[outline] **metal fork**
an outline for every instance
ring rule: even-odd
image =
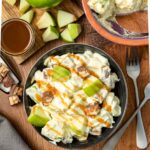
[[[134,84],[136,97],[136,103],[138,107],[140,102],[139,100],[139,96],[137,84],[137,79],[140,73],[140,66],[138,54],[137,48],[133,47],[134,48],[127,48],[126,59],[126,67],[128,76],[132,79]],[[142,116],[141,118],[141,113],[140,110],[137,116],[137,122],[136,135],[136,139],[137,147],[141,149],[142,149],[146,148],[148,144],[146,135],[145,130],[143,125]]]
[[[150,81],[145,88],[144,93],[145,93],[145,97],[144,99],[140,105],[137,109],[130,117],[124,125],[111,137],[105,144],[102,149],[103,150],[114,150],[119,141],[126,130],[131,123],[134,119],[137,114],[140,110],[148,101],[149,100],[150,102]]]

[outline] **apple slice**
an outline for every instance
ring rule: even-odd
[[[74,24],[69,24],[68,27],[68,29],[72,38],[75,39],[78,37],[81,32],[81,25],[77,23],[72,23]]]
[[[41,17],[37,23],[38,24],[36,24],[39,29],[41,29],[46,28],[50,26],[55,26],[55,22],[51,15],[47,12],[45,12]]]
[[[61,37],[64,41],[69,42],[74,42],[74,40],[71,36],[70,32],[69,31],[67,27],[61,34]]]
[[[7,3],[13,6],[14,4],[15,6],[16,1],[17,0],[6,0]]]
[[[68,12],[62,10],[58,10],[57,17],[58,26],[60,27],[60,28],[65,26],[77,20],[77,18],[75,17],[76,16]]]
[[[45,31],[42,36],[44,42],[53,41],[51,40],[59,39],[59,34],[56,28],[52,26],[49,26]]]
[[[55,66],[53,69],[53,73],[52,78],[57,81],[60,80],[68,79],[70,75],[71,74],[69,70],[61,66]]]
[[[25,14],[20,17],[22,19],[28,22],[29,23],[31,23],[34,15],[34,11],[32,10],[29,11],[25,13]]]
[[[85,93],[86,94],[89,96],[93,96],[94,95],[102,88],[103,88],[103,83],[99,80],[94,81],[92,84],[91,84],[85,87],[83,90]]]
[[[33,6],[31,7],[42,8],[47,8],[54,7],[60,4],[63,0],[26,0]]]
[[[19,10],[21,14],[23,14],[30,8],[30,4],[25,0],[20,0]]]
[[[28,118],[28,122],[35,126],[39,127],[43,127],[50,119],[50,117],[48,113],[39,105],[34,105],[36,106],[33,106],[30,114]]]

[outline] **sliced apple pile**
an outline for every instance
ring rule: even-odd
[[[23,14],[30,8],[30,4],[25,0],[20,0],[19,10],[21,14]]]
[[[69,12],[62,10],[58,10],[57,15],[57,19],[56,17],[57,23],[55,21],[51,14],[48,12],[44,12],[37,22],[36,25],[38,28],[39,29],[45,29],[45,30],[42,35],[43,40],[44,42],[48,42],[57,39],[59,39],[59,34],[65,42],[74,42],[76,38],[80,35],[81,31],[81,25],[77,23],[72,23],[75,22],[77,19],[77,17],[73,14]],[[32,9],[33,6],[30,0],[20,0],[19,9],[19,10],[22,15],[20,18],[30,23],[32,22],[34,15],[34,9]],[[6,0],[9,4],[14,5],[16,2],[16,0]],[[45,3],[48,3],[48,0],[45,0]],[[39,3],[35,0],[33,1],[36,3]],[[63,0],[57,0],[60,2]],[[61,33],[57,31],[63,31]],[[41,4],[43,3],[42,0],[41,0]],[[63,29],[60,30],[60,28],[63,28]],[[64,26],[65,27],[67,28],[64,29]],[[38,6],[41,7],[41,6],[42,5]],[[31,6],[31,10],[30,8]],[[56,26],[57,25],[59,26]]]
[[[102,87],[103,89],[103,83],[98,79],[94,81],[88,85],[86,85],[83,89],[83,90],[87,96],[92,96],[96,94]],[[86,81],[85,80],[85,82],[86,82]]]
[[[56,25],[55,22],[50,13],[46,12],[41,16],[41,17],[37,23],[38,24],[36,24],[39,29],[43,29],[48,27],[51,26],[55,26]]]
[[[33,125],[38,127],[42,127],[50,120],[50,116],[49,115],[41,106],[37,104],[38,105],[33,106],[30,114],[28,118],[28,122],[29,122]]]
[[[25,13],[25,14],[20,17],[22,19],[28,22],[29,23],[31,23],[34,15],[34,11],[33,10],[29,10],[29,11]]]
[[[6,0],[7,3],[13,6],[14,4],[15,6],[16,1],[17,0]]]
[[[44,42],[48,42],[56,39],[59,39],[59,33],[55,27],[51,26],[49,26],[45,31],[42,36]]]
[[[57,17],[58,26],[61,28],[77,20],[77,18],[75,17],[76,16],[68,12],[62,10],[58,10]]]

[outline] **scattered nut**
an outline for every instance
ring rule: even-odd
[[[10,96],[9,99],[10,105],[12,106],[16,104],[20,103],[20,100],[18,96],[16,95],[12,95],[14,96]]]
[[[44,92],[42,95],[42,99],[45,101],[42,102],[44,106],[48,106],[50,104],[54,97],[53,94],[49,91]]]
[[[85,112],[88,116],[97,115],[100,111],[100,107],[98,103],[96,101],[95,103],[87,105],[86,109],[85,107]]]
[[[89,73],[86,67],[85,66],[81,66],[77,68],[77,70],[82,77],[84,77],[84,78],[89,76]]]

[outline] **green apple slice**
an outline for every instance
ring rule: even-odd
[[[20,17],[22,19],[28,22],[29,23],[31,23],[34,15],[34,11],[32,10],[29,11],[25,13],[25,14]]]
[[[69,31],[67,27],[61,34],[61,37],[64,41],[69,42],[74,42],[74,40],[71,36]]]
[[[53,7],[54,7],[60,4],[63,0],[27,0],[30,4],[32,7],[40,8]]]
[[[43,29],[48,27],[51,26],[55,26],[55,22],[51,15],[47,12],[45,12],[41,17],[37,23],[38,24],[36,24],[39,29]]]
[[[56,28],[52,26],[48,27],[45,31],[42,36],[44,42],[48,42],[59,38],[59,34]]]
[[[14,4],[15,6],[16,1],[17,0],[6,0],[7,3],[13,6]]]
[[[24,14],[30,7],[30,4],[25,0],[20,0],[20,2],[19,9],[20,13]]]
[[[28,122],[29,122],[33,125],[38,127],[42,127],[50,120],[50,116],[49,115],[40,105],[36,105],[34,106],[33,106],[30,114],[28,118]]]
[[[94,81],[92,84],[91,84],[85,87],[83,90],[85,93],[86,94],[89,96],[93,96],[94,95],[102,88],[103,88],[103,83],[99,80]]]
[[[60,28],[65,26],[77,20],[77,18],[75,17],[76,16],[68,12],[62,10],[58,10],[57,17],[58,26],[60,27]]]
[[[75,39],[78,37],[81,32],[81,25],[77,23],[73,23],[68,25],[68,29],[72,38]]]
[[[69,70],[61,66],[55,66],[53,69],[53,74],[52,78],[57,81],[59,80],[68,79],[70,75],[71,74]]]

